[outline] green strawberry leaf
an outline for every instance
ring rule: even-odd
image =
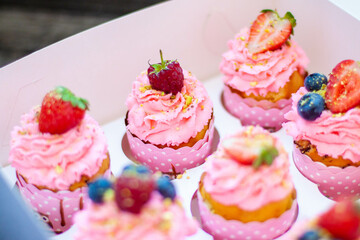
[[[254,161],[252,166],[256,169],[257,169],[263,164],[269,165],[270,166],[274,160],[278,155],[278,152],[276,148],[272,146],[266,146],[261,149],[260,152],[259,156]]]
[[[60,97],[63,101],[70,102],[72,102],[71,103],[73,107],[77,107],[83,110],[88,110],[89,103],[88,102],[88,101],[82,98],[76,97],[68,88],[61,86],[59,86],[55,88],[55,92],[60,95]]]

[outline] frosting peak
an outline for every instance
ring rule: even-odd
[[[276,92],[288,82],[291,75],[296,70],[303,74],[305,70],[304,70],[309,61],[306,56],[303,50],[299,47],[295,41],[289,39],[289,44],[285,44],[279,49],[272,51],[268,51],[264,53],[254,54],[254,55],[250,53],[246,46],[249,36],[250,29],[244,27],[235,37],[235,39],[229,41],[228,44],[229,50],[223,54],[223,59],[220,65],[220,71],[225,75],[223,81],[228,85],[233,88],[246,93],[248,95],[252,94],[264,96],[269,92]]]
[[[358,143],[360,140],[360,108],[354,108],[343,114],[334,114],[329,110],[324,110],[320,116],[314,121],[308,121],[303,119],[297,112],[297,104],[301,97],[308,92],[303,86],[292,97],[293,102],[292,109],[284,116],[289,122],[283,124],[284,127],[287,133],[297,141],[302,139],[309,140],[314,145],[315,145],[320,156],[328,155],[335,158],[341,156],[355,163],[360,161],[360,150]]]
[[[156,192],[154,192],[151,197],[150,201],[145,204],[140,214],[133,214],[128,212],[120,211],[113,200],[100,205],[88,202],[84,210],[75,215],[75,219],[78,229],[74,239],[89,239],[100,240],[104,239],[131,240],[136,240],[140,239],[149,240],[155,239],[162,240],[170,240],[185,239],[185,237],[193,234],[197,231],[198,225],[194,219],[189,219],[177,199],[171,204],[165,202],[170,199],[163,200],[163,197]]]
[[[39,186],[44,186],[51,189],[62,190],[66,190],[74,183],[80,181],[82,175],[93,176],[99,169],[108,152],[105,136],[97,122],[87,114],[79,125],[62,134],[44,134],[39,131],[37,116],[41,107],[35,107],[30,112],[22,116],[20,126],[16,126],[12,132],[11,147],[9,160],[17,171],[26,178],[29,183]]]
[[[213,155],[209,156],[205,164],[204,188],[214,199],[220,203],[227,205],[235,205],[245,210],[252,211],[272,202],[281,200],[290,194],[294,188],[289,172],[289,164],[288,155],[284,149],[280,141],[258,126],[254,128],[250,127],[222,140],[217,150]],[[224,141],[229,138],[237,138],[242,139],[248,137],[247,131],[250,131],[250,136],[263,135],[272,138],[274,146],[278,152],[278,154],[270,165],[264,164],[255,169],[252,165],[241,164],[232,157],[223,146]]]
[[[184,86],[181,91],[175,95],[165,93],[151,88],[146,72],[141,73],[133,84],[132,93],[128,96],[126,104],[129,110],[128,115],[128,123],[127,127],[131,133],[135,135],[142,140],[158,145],[176,146],[188,141],[190,138],[194,137],[205,127],[212,115],[212,111],[213,105],[202,83],[195,78],[192,74],[184,70]]]

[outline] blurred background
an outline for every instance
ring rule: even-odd
[[[0,68],[18,59],[44,47],[70,36],[105,22],[135,11],[164,1],[165,0],[62,0],[58,1],[54,0],[0,0]]]

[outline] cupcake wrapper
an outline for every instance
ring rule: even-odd
[[[204,163],[205,159],[210,153],[214,132],[214,122],[213,118],[210,122],[209,129],[206,133],[203,139],[199,140],[193,147],[183,147],[176,150],[168,147],[163,148],[159,148],[153,145],[154,144],[145,143],[138,138],[133,136],[127,129],[127,136],[130,148],[136,162],[149,167],[153,171],[160,171],[164,173],[173,173],[173,167],[176,173],[181,173],[188,169],[193,168],[200,165]]]
[[[239,221],[235,220],[227,220],[220,216],[216,214],[212,214],[204,202],[203,202],[201,194],[198,192],[199,207],[202,224],[204,230],[213,236],[215,240],[231,239],[240,240],[244,239],[249,240],[273,239],[283,234],[292,226],[296,219],[298,214],[298,205],[295,199],[290,209],[282,214],[280,217],[270,219],[264,222],[255,222],[243,223]]]
[[[72,226],[73,222],[72,218],[75,213],[83,208],[83,203],[87,197],[87,187],[78,188],[74,191],[61,191],[55,192],[45,189],[40,190],[35,186],[26,182],[20,174],[16,173],[17,179],[18,181],[16,183],[19,189],[22,196],[26,199],[33,209],[35,211],[39,214],[41,219],[50,226],[55,233],[61,233],[66,231]],[[110,174],[110,169],[103,175],[109,178]]]
[[[261,101],[257,101],[253,99],[247,99],[241,98],[238,94],[231,92],[230,88],[225,85],[224,88],[223,96],[225,108],[234,116],[241,120],[242,125],[259,125],[265,128],[272,129],[276,131],[282,128],[282,122],[286,122],[284,116],[291,108],[291,99],[284,99],[277,101],[275,105],[272,102],[264,100]],[[277,106],[275,107],[271,107],[269,106]]]
[[[312,159],[306,155],[301,153],[299,149],[294,145],[293,156],[294,162],[299,171],[308,179],[312,182],[318,185],[319,191],[325,196],[333,200],[337,201],[350,198],[359,198],[360,192],[360,167],[356,167],[350,166],[345,168],[335,167],[326,167],[323,163],[317,162],[312,161]]]

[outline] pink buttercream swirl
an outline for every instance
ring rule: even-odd
[[[360,149],[358,145],[360,141],[360,108],[354,108],[343,114],[334,114],[329,110],[324,110],[319,118],[314,121],[308,121],[303,119],[297,112],[297,104],[301,97],[308,92],[303,86],[292,97],[293,103],[292,108],[285,116],[285,118],[290,121],[282,125],[288,134],[293,137],[297,141],[302,139],[308,140],[314,145],[315,145],[320,156],[328,155],[335,158],[341,156],[355,163],[360,161]]]
[[[177,203],[177,200],[170,204],[165,204],[162,196],[154,192],[149,202],[144,205],[140,214],[135,214],[119,210],[119,209],[114,201],[106,202],[100,205],[90,202],[88,202],[84,210],[76,214],[74,219],[78,230],[74,235],[74,239],[90,239],[95,240],[112,239],[123,240],[121,239],[132,240],[154,240],[179,240],[184,239],[188,236],[196,233],[198,226],[197,222],[193,219],[187,217],[181,205]]]
[[[66,190],[74,183],[80,181],[82,175],[93,176],[99,169],[108,153],[105,135],[96,121],[87,114],[79,125],[63,134],[57,134],[53,135],[39,132],[37,119],[36,115],[40,112],[40,107],[35,107],[29,113],[22,115],[20,126],[16,126],[11,133],[11,146],[9,160],[14,168],[32,184],[58,190]]]
[[[191,138],[196,136],[208,123],[212,115],[212,111],[213,105],[202,83],[195,78],[192,74],[184,70],[184,86],[180,92],[173,96],[157,90],[144,88],[150,86],[149,80],[145,72],[141,73],[133,84],[132,92],[128,97],[126,102],[128,109],[128,123],[127,127],[129,131],[143,141],[147,141],[153,144],[159,145],[176,146],[187,141]]]
[[[256,127],[251,130],[252,126],[223,139],[219,145],[218,149],[213,155],[209,156],[205,164],[205,176],[203,180],[205,190],[218,202],[224,205],[235,205],[244,210],[253,211],[258,209],[269,203],[281,200],[290,194],[294,189],[289,170],[289,164],[288,155],[279,140],[266,131],[259,127]],[[244,131],[249,131],[251,137],[260,134],[273,137],[273,142],[279,154],[270,166],[266,165],[261,165],[257,170],[251,165],[244,165],[239,163],[226,153],[222,145],[225,140],[229,138],[244,138]]]
[[[251,54],[246,47],[250,30],[247,28],[243,28],[235,37],[235,39],[229,41],[228,44],[229,50],[223,54],[223,58],[220,67],[220,71],[225,75],[223,79],[225,83],[233,88],[246,93],[248,95],[253,94],[256,96],[264,96],[269,92],[276,92],[288,82],[290,77],[294,71],[298,70],[300,74],[304,74],[307,65],[309,61],[304,52],[297,44],[294,40],[289,40],[290,44],[288,45],[284,44],[281,48],[273,51],[269,51],[254,55]]]

